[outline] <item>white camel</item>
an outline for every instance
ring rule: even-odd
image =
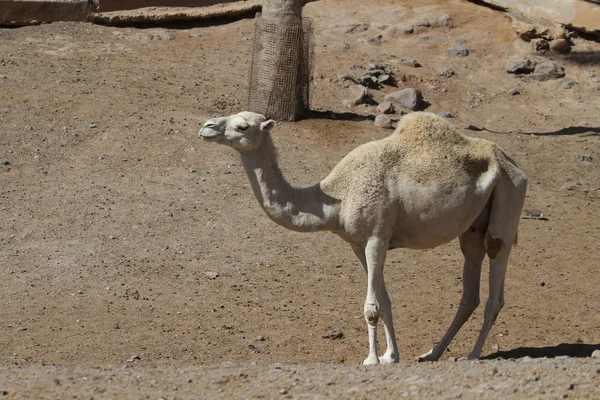
[[[443,119],[431,113],[413,113],[405,116],[393,134],[386,138],[361,145],[346,155],[324,180],[309,188],[295,188],[285,180],[277,163],[276,151],[270,133],[276,122],[253,112],[241,112],[231,116],[211,119],[203,125],[199,133],[204,140],[230,146],[238,151],[255,195],[261,207],[274,222],[298,232],[331,231],[349,243],[367,274],[367,293],[364,305],[364,315],[368,325],[369,355],[364,361],[364,365],[399,362],[399,356],[392,319],[391,304],[384,281],[383,271],[387,250],[397,248],[426,249],[446,243],[458,237],[465,260],[463,272],[463,295],[454,319],[444,336],[431,350],[420,357],[421,362],[438,360],[459,330],[479,304],[480,279],[482,262],[487,253],[490,260],[489,295],[485,309],[483,325],[469,359],[479,358],[487,336],[504,302],[504,281],[510,251],[517,238],[517,229],[526,192],[527,178],[510,157],[497,145],[486,140],[462,136]],[[377,323],[381,317],[386,335],[387,349],[381,358],[377,354]]]

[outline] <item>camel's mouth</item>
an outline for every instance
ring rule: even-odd
[[[221,132],[218,130],[213,129],[212,126],[206,126],[202,127],[199,133],[203,140],[208,141],[217,141],[221,138],[222,138]]]

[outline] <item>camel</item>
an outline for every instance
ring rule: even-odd
[[[451,324],[439,342],[428,352],[419,357],[419,361],[437,361],[444,352],[456,334],[478,306],[482,262],[487,253],[490,260],[489,295],[486,303],[482,328],[469,359],[479,359],[486,339],[504,302],[504,282],[510,251],[517,238],[517,231],[527,186],[527,178],[509,155],[496,144],[482,139],[463,136],[444,120],[432,113],[418,112],[404,116],[395,131],[388,137],[361,145],[346,155],[320,183],[306,188],[295,188],[285,180],[277,162],[276,151],[270,132],[276,123],[257,113],[241,112],[234,115],[207,120],[199,133],[204,141],[227,145],[238,151],[255,196],[263,210],[277,224],[298,232],[331,231],[349,243],[367,275],[367,293],[363,309],[368,329],[369,353],[363,364],[393,363],[399,361],[390,300],[384,281],[383,271],[387,250],[396,248],[419,249],[432,248],[458,238],[464,258],[462,299]],[[381,358],[377,354],[377,324],[382,319],[387,348]]]

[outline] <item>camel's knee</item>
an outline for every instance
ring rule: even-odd
[[[365,303],[364,310],[364,315],[366,320],[369,325],[377,325],[378,321],[380,317],[380,310],[378,305],[374,303]]]
[[[493,322],[495,321],[501,309],[503,308],[504,304],[504,300],[502,299],[488,299],[485,310],[484,319],[488,320],[488,319],[492,321]]]
[[[477,309],[480,304],[480,301],[479,294],[476,294],[468,296],[463,296],[460,303],[459,307],[471,314]]]
[[[486,233],[484,243],[486,252],[491,260],[495,259],[500,252],[504,246],[504,242],[503,242],[502,238],[491,235],[490,232]]]

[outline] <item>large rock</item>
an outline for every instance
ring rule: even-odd
[[[395,106],[415,111],[421,109],[423,105],[423,100],[422,95],[420,91],[414,88],[408,88],[393,92],[385,96],[384,101],[388,101],[395,105]]]

